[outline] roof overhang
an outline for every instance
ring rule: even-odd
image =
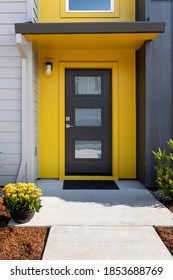
[[[35,47],[39,50],[75,50],[83,49],[87,50],[96,49],[129,50],[135,50],[139,49],[144,42],[148,40],[153,40],[161,33],[165,32],[165,22],[150,22],[113,22],[95,23],[91,22],[85,23],[15,23],[15,30],[16,34],[20,34],[24,35],[25,39],[32,41]]]

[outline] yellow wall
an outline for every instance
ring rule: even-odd
[[[87,17],[85,13],[78,13],[74,15],[74,13],[69,16],[69,13],[65,13],[64,10],[64,3],[66,0],[43,0],[39,1],[39,22],[92,22],[96,21],[101,22],[107,21],[111,22],[118,21],[135,21],[135,0],[114,0],[115,2],[115,8],[118,4],[118,16],[116,15],[117,14],[113,15],[110,13],[106,13],[102,14],[88,13]]]
[[[39,177],[50,178],[58,178],[63,179],[65,162],[64,156],[66,151],[64,149],[65,137],[64,125],[65,121],[64,102],[65,98],[64,79],[64,68],[71,63],[72,67],[80,63],[83,67],[87,67],[86,63],[92,67],[96,66],[105,68],[109,65],[113,65],[112,67],[114,74],[113,88],[112,92],[113,96],[113,155],[113,174],[115,179],[120,178],[136,178],[136,126],[135,81],[135,50],[108,50],[103,47],[104,42],[102,37],[101,42],[102,47],[98,50],[98,43],[96,42],[93,49],[86,50],[86,44],[76,51],[76,43],[73,51],[67,41],[64,46],[60,46],[65,39],[64,38],[58,46],[54,46],[54,51],[52,42],[48,45],[49,50],[39,50],[39,149]],[[115,13],[66,13],[64,4],[66,0],[41,0],[39,3],[39,22],[116,22],[135,21],[135,0],[114,0],[116,11]],[[44,71],[46,58],[53,61],[53,75],[49,77],[46,76]],[[51,40],[45,40],[44,47],[46,49],[47,43]],[[117,46],[117,43],[111,43],[111,46]]]
[[[77,62],[100,62],[102,66],[109,62],[116,63],[118,66],[117,79],[119,83],[115,85],[117,93],[118,107],[118,111],[116,115],[118,118],[117,128],[118,132],[114,137],[115,141],[118,141],[117,145],[118,151],[117,158],[117,178],[136,178],[136,126],[135,81],[135,51],[123,51],[103,50],[89,51],[82,50],[52,51],[49,50],[45,51],[40,51],[39,62],[40,66],[39,79],[39,173],[39,177],[50,178],[59,178],[62,173],[64,162],[59,162],[60,159],[61,148],[59,144],[66,140],[63,130],[64,124],[64,116],[60,114],[60,110],[64,112],[59,103],[65,93],[62,91],[62,87],[59,86],[62,81],[58,81],[58,77],[62,77],[63,73],[60,73],[62,63]],[[49,77],[46,76],[44,72],[44,64],[46,59],[49,58],[53,60],[53,75]],[[115,124],[116,126],[116,120],[113,120]],[[116,92],[114,88],[112,92]]]
[[[45,61],[41,61],[40,65],[39,78],[39,168],[40,172],[39,177],[47,178],[52,177],[58,178],[58,82],[57,67],[55,62],[54,64],[54,72],[55,74],[50,77],[45,77],[44,67],[43,65]]]

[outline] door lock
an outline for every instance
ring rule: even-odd
[[[74,128],[74,126],[69,124],[66,124],[66,128],[70,129],[68,128]]]

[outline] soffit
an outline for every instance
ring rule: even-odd
[[[143,43],[147,40],[153,40],[157,37],[159,33],[163,33],[165,29],[165,22],[127,22],[123,23],[33,23],[23,23],[15,24],[15,32],[24,35],[25,39],[32,41],[35,47],[39,50],[83,50],[81,49],[89,50],[93,50],[100,49],[104,50],[108,49],[113,50],[136,50],[140,48]]]

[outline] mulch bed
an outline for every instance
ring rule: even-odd
[[[0,228],[0,260],[40,260],[42,257],[43,251],[45,246],[45,242],[47,238],[47,235],[48,229],[44,227],[40,228],[33,227],[29,228],[24,228],[20,227],[20,228],[9,226],[10,227],[6,227]]]
[[[166,227],[158,226],[160,227],[155,227],[156,231],[172,255],[173,257],[173,227]],[[173,201],[162,201],[162,202],[173,214]]]
[[[156,231],[164,243],[165,245],[172,255],[173,257],[173,227],[163,227],[159,226],[161,227],[156,227]]]
[[[43,254],[46,242],[48,236],[49,228],[45,227],[21,227],[7,226],[10,219],[10,214],[6,212],[5,208],[2,204],[2,197],[0,197],[0,260],[38,260],[42,259]]]
[[[38,260],[42,259],[42,257],[49,232],[49,228],[45,227],[19,227],[7,226],[10,219],[10,214],[6,212],[5,208],[2,204],[2,197],[0,197],[0,260]],[[163,227],[159,226],[161,227],[156,227],[156,231],[172,255],[173,257],[173,227]],[[165,201],[167,202],[162,202],[173,214],[173,201]]]

